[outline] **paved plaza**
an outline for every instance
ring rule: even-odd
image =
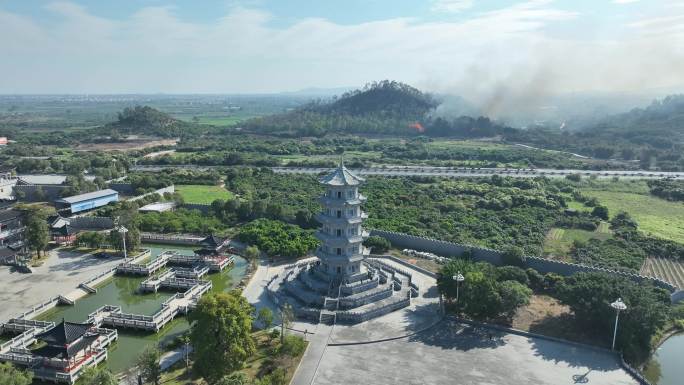
[[[433,278],[412,269],[413,278],[421,288],[420,297],[414,299],[411,306],[375,319],[355,325],[316,325],[297,321],[293,327],[315,333],[308,336],[309,346],[291,384],[296,385],[332,385],[361,384],[388,385],[400,384],[413,385],[442,384],[477,385],[508,385],[513,384],[536,385],[585,384],[610,385],[638,385],[636,381],[620,367],[617,357],[609,352],[536,338],[529,338],[517,335],[464,325],[451,321],[438,322],[438,296]],[[253,279],[243,292],[250,302],[260,307],[266,306],[275,309],[262,288],[272,275],[282,272],[282,266],[273,267],[262,261]],[[371,342],[394,338],[383,342]],[[397,262],[384,261],[393,265]]]
[[[312,383],[316,385],[357,384],[391,385],[396,384],[416,385],[439,384],[479,385],[508,385],[512,384],[539,385],[581,384],[610,385],[637,385],[636,381],[620,368],[616,357],[609,353],[586,348],[580,348],[543,339],[532,339],[516,335],[465,326],[449,321],[445,321],[429,331],[407,338],[387,342],[358,345],[327,346],[321,360]]]
[[[33,273],[29,274],[20,273],[10,266],[0,266],[0,315],[0,322],[29,309],[33,306],[58,295],[66,295],[75,290],[80,283],[104,271],[112,268],[122,261],[118,259],[100,259],[81,253],[57,249],[50,251],[48,257],[40,267],[32,267]]]

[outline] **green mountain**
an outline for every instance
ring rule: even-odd
[[[385,80],[368,84],[362,89],[349,92],[328,101],[316,101],[286,113],[252,119],[241,124],[242,128],[251,132],[297,137],[302,136],[322,136],[328,134],[361,134],[411,136],[420,135],[458,137],[466,138],[473,137],[488,137],[502,134],[511,129],[499,125],[484,117],[474,118],[464,116],[450,119],[432,116],[440,103],[436,98],[408,85],[394,81]]]
[[[118,114],[117,120],[104,126],[101,131],[125,135],[133,134],[154,136],[161,137],[179,137],[193,129],[195,125],[176,119],[165,113],[148,106],[136,106],[132,108],[128,107]]]

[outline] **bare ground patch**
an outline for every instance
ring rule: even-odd
[[[103,143],[81,144],[76,147],[76,151],[128,151],[139,150],[151,147],[162,146],[172,146],[177,144],[178,139],[133,139],[131,140],[127,140],[123,142],[107,143]]]
[[[519,308],[512,321],[511,326],[516,329],[549,336],[592,345],[600,345],[601,340],[597,338],[579,325],[569,307],[562,304],[556,299],[546,295],[535,295],[531,297],[529,305]]]

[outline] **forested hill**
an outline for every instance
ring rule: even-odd
[[[347,134],[422,135],[462,137],[487,137],[502,134],[507,128],[496,124],[483,117],[478,118],[464,117],[452,120],[431,117],[431,114],[439,103],[432,96],[403,83],[387,80],[368,84],[362,89],[346,93],[328,102],[317,101],[286,113],[252,119],[242,124],[243,129],[250,131],[295,137],[300,136],[322,136],[326,134]]]
[[[128,107],[118,114],[117,120],[104,126],[99,130],[112,135],[126,135],[130,134],[145,135],[161,137],[179,137],[183,134],[193,130],[193,124],[176,119],[165,113],[148,106],[136,106],[132,108]]]
[[[674,95],[654,102],[646,108],[637,108],[628,112],[607,117],[597,123],[589,125],[577,131],[571,132],[540,128],[519,131],[508,137],[508,140],[532,144],[542,147],[570,151],[603,159],[639,160],[643,169],[655,168],[666,171],[675,171],[684,169],[684,95]]]
[[[629,140],[634,143],[647,144],[660,148],[670,147],[675,142],[684,142],[684,95],[672,95],[660,100],[655,100],[647,108],[637,108],[625,113],[609,117],[596,126],[588,127],[584,131],[598,131],[611,136],[615,135]]]

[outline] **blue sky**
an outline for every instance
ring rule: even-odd
[[[676,89],[682,86],[681,70],[684,66],[684,0],[513,0],[342,0],[225,0],[183,1],[133,0],[100,1],[0,0],[0,93],[252,93],[289,91],[303,88],[357,86],[373,80],[393,78],[430,90],[463,94],[476,99],[505,91],[508,95],[592,91],[616,91],[637,92],[644,89]]]

